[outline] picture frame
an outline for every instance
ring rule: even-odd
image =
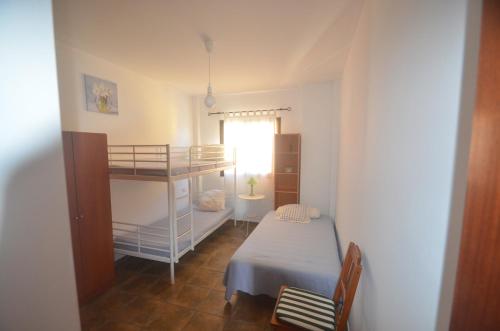
[[[86,110],[90,112],[96,112],[106,114],[111,114],[118,115],[118,107],[117,84],[113,82],[86,74],[84,74],[84,83],[86,107]]]

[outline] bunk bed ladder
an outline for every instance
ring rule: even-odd
[[[186,248],[184,248],[182,252],[179,249],[179,239],[183,237],[189,233],[191,242],[189,248],[194,251],[194,242],[193,219],[192,197],[191,190],[191,175],[188,175],[187,179],[188,183],[188,201],[189,203],[188,212],[179,216],[177,215],[176,193],[175,180],[172,180],[173,184],[172,193],[173,199],[173,203],[171,206],[175,217],[172,219],[175,219],[174,225],[175,239],[175,263],[178,263],[180,256],[186,252]],[[186,231],[179,235],[178,232],[178,222],[186,218],[186,217],[190,217],[190,228]],[[188,151],[189,153],[189,174],[192,170],[192,147],[190,147]]]
[[[178,238],[177,215],[176,192],[175,181],[171,181],[170,184],[171,190],[170,192],[172,196],[172,204],[168,206],[170,207],[172,211],[172,215],[173,217],[171,219],[173,223],[174,241],[173,243],[174,259],[171,263],[173,264],[175,263],[173,262],[178,263],[178,252],[179,254],[178,245]]]
[[[175,263],[179,263],[179,258],[186,253],[186,249],[192,249],[193,245],[193,226],[192,228],[193,222],[193,214],[192,209],[190,206],[187,213],[181,214],[179,217],[177,214],[176,204],[174,202],[173,208],[175,216],[174,230],[176,235],[175,238]],[[185,219],[186,217],[190,217],[190,228],[182,233],[178,235],[178,222]],[[181,252],[179,249],[179,239],[189,234],[191,243],[187,248],[184,248]],[[174,189],[175,191],[175,184]],[[176,198],[173,199],[176,200]]]

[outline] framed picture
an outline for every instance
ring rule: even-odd
[[[84,80],[86,103],[86,107],[87,111],[109,114],[118,114],[118,108],[117,87],[116,83],[84,74]]]

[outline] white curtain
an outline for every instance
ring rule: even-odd
[[[235,147],[237,152],[237,179],[238,193],[249,193],[249,187],[247,182],[250,177],[254,177],[257,181],[255,188],[255,193],[265,195],[266,199],[262,200],[257,203],[252,204],[252,210],[248,209],[250,206],[242,200],[237,199],[236,214],[237,219],[241,219],[250,212],[255,215],[262,216],[268,211],[272,209],[273,185],[272,175],[273,149],[275,123],[275,116],[239,116],[237,117],[226,117],[224,124],[224,141],[225,145]]]
[[[272,173],[273,147],[273,143],[275,128],[275,116],[239,116],[237,117],[226,117],[224,123],[224,141],[225,145],[236,148],[237,156],[238,173],[244,175],[266,175]]]

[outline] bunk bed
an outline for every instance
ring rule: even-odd
[[[234,211],[236,200],[236,154],[234,149],[230,149],[222,145],[207,145],[184,147],[173,147],[169,145],[108,145],[108,159],[110,180],[125,180],[165,182],[168,195],[168,216],[164,218],[151,223],[113,221],[113,232],[114,248],[116,253],[170,263],[170,282],[175,283],[175,263],[190,250],[194,250],[195,246],[231,218],[236,222]],[[233,193],[225,196],[231,200],[233,204],[220,211],[212,212],[197,210],[194,206],[193,179],[206,174],[232,170],[233,180]],[[182,208],[177,208],[177,201],[185,196],[177,196],[175,183],[181,180],[188,180],[187,200],[187,205]],[[224,189],[226,180],[225,172],[224,177]]]

